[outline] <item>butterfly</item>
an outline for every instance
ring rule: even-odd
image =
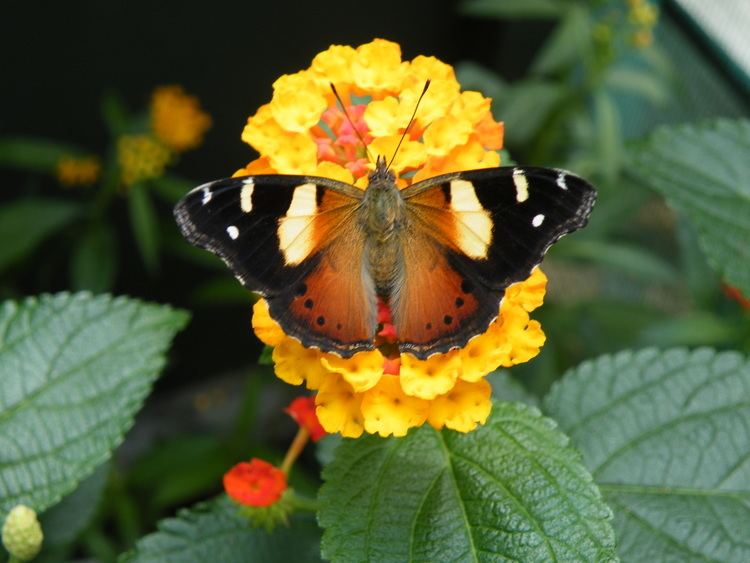
[[[508,286],[526,279],[542,259],[548,248],[564,235],[585,226],[597,194],[590,183],[568,171],[538,167],[502,167],[456,172],[429,178],[399,190],[384,158],[379,157],[366,189],[324,177],[270,174],[229,178],[203,184],[187,194],[174,208],[175,219],[187,241],[221,256],[244,286],[266,298],[271,317],[290,335],[306,346],[345,357],[376,348],[378,298],[389,305],[400,349],[421,359],[464,346],[472,337],[485,331],[498,314],[500,303]]]

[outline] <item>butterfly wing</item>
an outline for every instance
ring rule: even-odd
[[[402,286],[392,304],[394,321],[402,349],[421,357],[465,345],[471,337],[484,331],[497,315],[499,304],[507,287],[528,277],[550,246],[562,236],[584,226],[595,200],[596,192],[588,182],[565,171],[543,168],[504,167],[443,175],[413,185],[401,192],[407,203],[407,235],[402,238],[405,269]]]
[[[272,175],[260,175],[221,180],[203,185],[190,192],[175,208],[175,217],[183,235],[193,244],[204,248],[222,257],[245,287],[267,298],[271,315],[287,334],[296,337],[307,347],[320,347],[349,356],[357,351],[371,349],[376,326],[376,298],[372,285],[357,264],[362,264],[364,247],[363,236],[354,218],[362,198],[362,191],[350,185],[317,177]]]

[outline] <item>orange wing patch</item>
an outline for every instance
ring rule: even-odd
[[[429,228],[436,233],[441,243],[474,259],[486,259],[493,239],[493,222],[490,212],[483,207],[477,196],[472,182],[460,179],[455,179],[410,198],[407,202],[414,206],[416,213]]]
[[[284,216],[279,219],[277,231],[280,249],[287,266],[297,265],[320,249],[320,246],[336,234],[336,230],[345,217],[342,213],[352,211],[355,207],[351,199],[311,183],[298,185],[294,190],[290,204]]]
[[[444,352],[454,347],[464,346],[469,337],[483,331],[498,313],[498,298],[482,286],[472,281],[469,276],[455,268],[450,262],[448,256],[449,250],[441,247],[417,229],[404,239],[404,269],[403,284],[390,303],[401,350],[412,353],[421,358],[428,357],[428,353]]]
[[[309,259],[316,262],[311,270],[282,294],[270,300],[271,314],[281,325],[285,332],[299,339],[306,346],[323,348],[347,357],[356,352],[375,348],[373,342],[377,326],[376,294],[370,277],[364,274],[364,235],[350,215],[357,209],[349,200],[326,190],[321,203],[319,213],[312,218],[304,234],[313,240],[313,247]],[[301,244],[298,238],[290,245]]]

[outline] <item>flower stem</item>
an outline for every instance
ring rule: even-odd
[[[317,512],[318,508],[318,503],[316,499],[311,498],[304,496],[300,496],[295,493],[293,493],[288,496],[288,502],[293,506],[295,510],[299,510],[311,512]]]
[[[309,438],[309,434],[305,428],[301,427],[290,446],[281,465],[281,470],[288,475],[292,466],[304,448]]]

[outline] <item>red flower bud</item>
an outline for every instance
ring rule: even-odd
[[[286,476],[282,470],[261,459],[254,458],[249,462],[240,462],[233,467],[224,475],[223,482],[227,494],[234,500],[243,505],[259,507],[270,506],[279,500],[287,487]]]
[[[327,434],[321,425],[317,417],[314,397],[298,397],[292,401],[285,411],[288,414],[303,428],[305,428],[313,441],[316,442]]]

